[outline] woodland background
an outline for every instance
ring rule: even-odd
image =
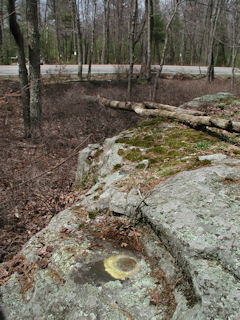
[[[213,37],[214,43],[213,53],[215,64],[219,66],[230,66],[238,64],[238,54],[240,34],[240,0],[188,0],[184,1],[160,0],[64,0],[38,0],[38,5],[40,41],[40,51],[45,63],[78,63],[79,50],[82,50],[82,61],[85,65],[91,59],[93,63],[109,63],[114,64],[129,63],[129,51],[131,27],[131,21],[135,5],[137,5],[136,16],[135,63],[147,63],[148,47],[147,43],[148,33],[148,26],[150,22],[151,44],[151,55],[152,63],[160,63],[166,35],[166,27],[177,4],[177,10],[169,29],[166,59],[166,64],[179,64],[208,65]],[[10,34],[8,23],[7,0],[0,0],[0,64],[11,64],[11,57],[17,56],[17,49],[13,38]],[[27,37],[26,9],[24,0],[16,0],[16,6],[17,18],[25,37]]]

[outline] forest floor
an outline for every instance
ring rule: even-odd
[[[82,95],[100,95],[112,99],[125,100],[127,85],[125,80],[57,83],[53,81],[45,82],[42,89],[43,97],[43,116],[42,120],[43,136],[36,140],[23,138],[23,123],[21,113],[21,104],[19,92],[19,82],[12,80],[0,80],[0,229],[0,262],[7,261],[13,257],[30,237],[47,225],[53,216],[78,200],[83,190],[77,190],[74,182],[77,163],[77,152],[91,143],[98,143],[109,137],[113,136],[124,130],[137,124],[142,118],[133,113],[126,111],[108,109],[82,99]],[[228,91],[230,87],[230,79],[217,79],[210,85],[204,80],[162,79],[158,91],[158,102],[176,106],[205,94]],[[133,93],[133,101],[149,100],[150,85],[140,80],[134,84]],[[240,94],[240,90],[235,92],[236,96]],[[225,112],[219,109],[213,112]]]

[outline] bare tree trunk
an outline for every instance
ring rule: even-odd
[[[130,29],[131,27],[130,34],[130,55],[129,60],[130,58],[129,67],[128,87],[127,95],[129,101],[130,99],[131,101],[132,91],[132,83],[133,73],[134,61],[135,57],[134,55],[135,43],[136,25],[138,6],[138,1],[136,0],[132,0],[131,3],[131,10],[132,14],[130,16],[131,20],[130,22],[131,24]]]
[[[77,5],[76,0],[71,0],[72,12],[74,22],[75,20],[74,27],[76,33],[77,30],[77,38],[75,33],[75,42],[74,46],[75,54],[75,63],[78,63],[78,75],[80,82],[82,79],[82,41],[81,26],[79,12],[79,0]],[[77,50],[78,52],[78,57],[77,55]]]
[[[79,13],[79,0],[77,6],[75,0],[74,1],[76,6],[75,11],[76,9],[76,18],[77,26],[78,50],[78,76],[80,81],[82,80],[82,76],[83,62],[82,43],[82,40],[81,25]]]
[[[52,0],[53,4],[53,11],[55,19],[56,33],[57,45],[58,57],[58,61],[61,62],[62,58],[61,50],[60,39],[59,21],[59,18],[58,7],[56,3],[56,0]]]
[[[104,0],[104,9],[103,20],[104,18],[103,24],[102,41],[102,47],[101,60],[101,64],[104,64],[105,62],[105,57],[106,41],[106,6],[107,0]]]
[[[40,30],[42,26],[41,13],[41,4],[40,0],[38,0],[37,2],[38,10],[37,8],[38,12],[38,20],[39,28]]]
[[[179,61],[180,65],[183,65],[183,51],[185,39],[185,34],[184,30],[183,30],[181,42],[179,56]]]
[[[175,53],[174,42],[175,38],[174,40],[174,34],[173,36],[174,31],[172,27],[173,26],[170,26],[169,31],[169,63],[171,64],[175,64]],[[192,63],[192,57],[191,59],[191,65]]]
[[[0,64],[4,63],[3,62],[3,36],[4,32],[3,15],[3,0],[1,0],[0,3]]]
[[[151,78],[151,60],[152,46],[152,41],[153,23],[153,4],[152,0],[146,0],[147,14],[147,73],[146,75],[148,82]]]
[[[88,30],[87,25],[88,27],[88,21],[90,20],[89,13],[89,1],[91,0],[81,0],[81,8],[83,20],[82,23],[82,37],[83,41],[82,52],[82,56],[83,64],[87,64],[88,62],[89,43],[88,39],[90,38],[89,33],[88,35]],[[78,7],[80,11],[80,8],[78,4],[78,6]],[[79,0],[78,1],[78,3],[79,5]]]
[[[107,15],[106,36],[106,63],[109,64],[109,58],[110,42],[110,1],[112,0],[108,0]]]
[[[1,24],[0,25],[0,64],[3,64],[3,32]]]
[[[84,50],[83,55],[84,61],[83,59],[83,64],[87,64],[88,62],[88,56],[89,48],[89,44],[86,38],[86,34],[85,36],[84,41]]]
[[[120,0],[117,4],[117,14],[118,12],[117,18],[118,20],[117,24],[118,24],[117,32],[116,55],[116,63],[119,64],[121,63],[122,59],[121,60],[122,50],[122,28],[121,23],[123,16],[123,10],[122,1]]]
[[[49,46],[49,30],[47,18],[48,8],[48,0],[47,0],[45,4],[44,15],[44,38],[46,46],[46,48],[45,57],[44,57],[46,62],[49,63],[49,57],[50,53]]]
[[[214,41],[216,30],[216,28],[221,9],[222,0],[217,0],[219,1],[214,0],[210,0],[210,8],[211,16],[210,20],[209,39],[208,59],[207,79],[208,82],[212,82],[214,79],[214,51],[213,53],[214,48],[214,44],[215,40]]]
[[[118,0],[116,4],[116,8],[115,12],[117,12],[116,21],[117,25],[116,34],[116,45],[114,46],[115,48],[115,61],[117,64],[121,64],[122,60],[122,56],[123,38],[123,22],[124,18],[123,14],[124,6],[124,1],[122,0]]]
[[[169,33],[169,29],[174,18],[176,14],[178,7],[180,3],[178,1],[175,5],[174,10],[166,27],[165,32],[165,38],[164,45],[162,53],[161,61],[155,78],[153,90],[152,99],[154,102],[156,99],[156,95],[158,87],[158,81],[162,72],[163,66],[165,62],[166,53],[167,49],[168,39]]]
[[[71,3],[72,13],[72,20],[73,36],[73,45],[74,57],[74,61],[76,65],[77,63],[77,39],[76,28],[77,30],[76,25],[76,13],[77,15],[76,8],[76,4],[75,0],[71,0],[71,1],[70,5]]]
[[[234,45],[233,44],[232,57],[232,69],[231,84],[231,91],[233,91],[235,84],[235,70],[237,58],[239,48]]]
[[[107,31],[109,23],[108,18],[109,20],[109,13],[108,15],[109,7],[109,0],[104,0],[104,14],[103,31],[102,49],[101,59],[101,63],[104,64],[105,62],[106,53],[107,39]]]
[[[239,50],[239,37],[237,29],[237,27],[239,27],[240,18],[239,17],[238,7],[238,3],[233,3],[233,7],[232,9],[233,13],[232,30],[232,67],[231,86],[231,91],[233,91],[235,84],[235,70],[238,52]]]
[[[92,30],[91,41],[91,45],[89,57],[88,73],[87,77],[89,81],[91,77],[91,68],[93,55],[94,49],[95,33],[95,27],[96,11],[96,7],[97,5],[96,0],[93,0],[94,7],[93,10],[93,15]]]
[[[39,43],[40,37],[38,27],[38,11],[37,0],[26,0],[26,15],[28,27],[28,37],[29,59],[30,81],[30,110],[31,132],[33,137],[41,136],[41,115],[42,111],[41,104],[41,90],[40,67],[40,50]]]
[[[12,33],[18,48],[19,75],[20,79],[21,87],[21,92],[22,108],[24,124],[25,138],[30,137],[31,133],[30,126],[30,95],[28,81],[28,74],[25,62],[25,58],[24,43],[23,36],[18,23],[17,20],[15,4],[15,0],[8,0],[8,6],[9,22],[11,33]]]

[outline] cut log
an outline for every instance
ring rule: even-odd
[[[106,107],[117,109],[127,110],[132,111],[142,116],[161,117],[167,119],[173,119],[177,121],[185,124],[194,128],[201,128],[212,127],[224,130],[231,132],[240,133],[240,122],[233,121],[215,117],[205,115],[205,113],[198,111],[188,110],[178,107],[151,102],[138,102],[120,101],[112,100],[98,96],[97,97],[89,96],[83,96],[82,98],[87,101],[96,102]]]
[[[181,108],[173,106],[162,104],[159,103],[146,101],[145,103],[144,101],[145,106],[150,109],[158,109],[170,111],[182,113],[185,112],[183,113],[194,115],[205,115],[205,113],[197,110],[192,110],[184,109],[184,110]]]

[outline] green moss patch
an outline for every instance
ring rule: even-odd
[[[121,138],[116,140],[116,143],[125,143],[125,144],[134,146],[138,147],[142,147],[147,148],[152,146],[153,144],[153,138],[149,136],[134,136],[136,137],[128,138]]]
[[[220,98],[219,97],[218,102],[224,103],[226,105],[234,104],[234,102],[238,99],[234,97],[222,97],[224,98]]]
[[[209,143],[205,141],[199,141],[201,142],[197,143],[197,148],[201,149],[205,149],[209,148]]]
[[[164,161],[164,157],[151,157],[148,159],[149,163],[150,168],[151,167],[155,164],[162,163]]]
[[[186,168],[186,170],[191,170],[199,168],[204,166],[211,165],[211,161],[209,160],[205,160],[201,161],[197,158],[195,158],[189,163],[187,163]]]
[[[147,166],[143,163],[141,163],[137,165],[136,168],[139,169],[145,169],[146,167]]]
[[[80,190],[85,188],[89,181],[88,177],[84,177],[82,181],[77,184],[76,185],[75,187],[76,191],[80,191]]]
[[[233,150],[233,153],[236,155],[240,155],[240,149],[238,150]]]
[[[80,231],[87,228],[87,225],[83,223],[80,223],[78,226],[78,230]]]
[[[113,168],[113,171],[118,171],[122,166],[120,163],[119,164],[115,164]]]
[[[116,141],[126,145],[126,149],[120,149],[119,154],[125,159],[131,162],[138,162],[135,168],[139,170],[143,170],[147,167],[140,162],[145,159],[149,160],[147,170],[150,173],[155,171],[160,178],[170,176],[184,170],[191,170],[211,164],[209,160],[203,161],[199,161],[197,156],[212,153],[221,153],[227,150],[226,146],[218,139],[201,132],[173,122],[163,125],[163,120],[159,118],[156,118],[149,121],[145,121],[132,132],[132,136],[127,136],[119,139]]]
[[[145,159],[146,158],[142,153],[139,148],[133,148],[135,149],[131,149],[126,152],[125,157],[128,160],[132,162],[139,162]]]
[[[119,149],[118,151],[118,155],[123,156],[124,154],[124,150],[123,149]]]
[[[98,210],[96,210],[94,211],[88,212],[88,218],[91,219],[95,219],[98,214]]]
[[[163,177],[166,177],[174,175],[182,170],[180,169],[168,169],[170,170],[165,170],[162,174]]]
[[[167,148],[160,145],[155,145],[155,146],[148,150],[147,149],[147,153],[151,153],[149,152],[160,154],[166,154],[168,150]]]
[[[151,126],[156,125],[160,125],[158,124],[163,122],[165,121],[161,118],[156,117],[158,118],[154,118],[151,120],[144,121],[138,126],[142,128],[143,127]]]
[[[103,153],[103,149],[98,149],[100,150],[97,150],[95,154],[95,158],[99,158],[99,156]]]

